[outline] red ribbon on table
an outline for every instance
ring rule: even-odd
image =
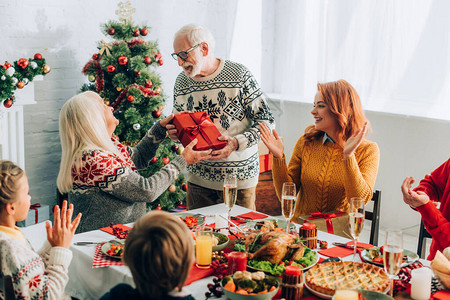
[[[194,121],[197,125],[191,126],[186,127],[183,131],[181,136],[180,137],[180,141],[182,138],[184,133],[194,138],[199,134],[203,135],[202,136],[208,144],[209,146],[213,146],[213,143],[209,138],[205,130],[205,128],[209,127],[213,127],[215,126],[209,118],[209,115],[205,112],[204,111],[200,118],[196,118],[193,114],[190,114],[190,116]]]
[[[30,209],[33,209],[35,212],[35,224],[39,223],[38,222],[38,208],[42,206],[38,203],[36,204],[30,205]]]
[[[303,222],[314,219],[320,219],[322,218],[326,220],[326,224],[328,233],[334,234],[334,231],[332,221],[331,219],[335,217],[347,215],[343,212],[335,213],[324,213],[326,214],[319,212],[310,212],[311,217],[304,220],[306,221]]]

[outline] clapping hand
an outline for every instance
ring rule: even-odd
[[[282,141],[275,129],[272,130],[273,134],[274,135],[271,134],[269,129],[265,123],[260,123],[258,127],[261,133],[259,136],[271,153],[277,158],[282,158],[283,156],[284,150],[284,146]]]
[[[54,211],[54,221],[53,228],[50,222],[46,222],[47,239],[52,247],[60,247],[69,248],[73,237],[81,219],[81,213],[78,214],[76,218],[72,221],[73,209],[74,211],[73,204],[70,204],[68,209],[67,206],[67,201],[63,200],[62,209],[60,210],[59,206],[55,206]]]
[[[367,132],[367,121],[363,126],[362,130],[361,128],[352,136],[344,143],[343,154],[344,159],[349,157],[353,154],[355,150],[360,144],[364,138]]]
[[[429,196],[425,193],[421,191],[416,192],[411,190],[412,184],[415,182],[413,177],[407,177],[403,182],[401,186],[401,190],[403,195],[403,199],[405,203],[409,205],[413,208],[423,205],[429,202],[430,200]]]

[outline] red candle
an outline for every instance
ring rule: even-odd
[[[296,266],[286,266],[285,270],[285,274],[289,276],[297,276],[302,274],[302,269],[300,267]]]
[[[247,266],[247,257],[246,253],[234,251],[228,254],[228,275],[232,275],[233,274],[237,271],[245,271]]]

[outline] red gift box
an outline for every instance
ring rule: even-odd
[[[218,140],[221,134],[205,111],[200,112],[181,114],[175,115],[172,122],[176,127],[178,137],[184,147],[186,147],[190,142],[196,138],[199,140],[194,147],[194,149],[199,151],[211,149],[217,150],[224,148],[227,144],[227,142]]]
[[[259,156],[260,168],[260,173],[261,173],[272,170],[273,160],[273,156],[270,152],[269,154]]]

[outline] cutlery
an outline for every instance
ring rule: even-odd
[[[79,241],[81,242],[76,242],[72,244],[78,246],[90,245],[94,245],[98,244],[107,243],[104,241],[97,242],[91,241]],[[109,243],[114,244],[118,246],[123,246],[123,243],[119,242],[121,241],[114,240],[110,240]]]
[[[242,229],[237,225],[232,222],[232,221],[225,217],[221,215],[218,215],[221,217],[226,220],[229,224],[233,225],[237,230],[244,234],[245,234],[245,231]]]
[[[331,243],[335,246],[342,247],[350,249],[353,249],[354,247],[355,246],[343,243],[337,242],[335,242]],[[369,247],[357,246],[358,250],[359,249],[365,250],[370,249],[374,247]]]

